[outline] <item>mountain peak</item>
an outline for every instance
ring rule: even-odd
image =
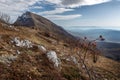
[[[24,13],[29,14],[33,12],[27,11]]]
[[[64,41],[63,39],[72,40],[74,40],[76,38],[74,37],[66,31],[61,27],[57,25],[51,21],[41,16],[34,13],[32,13],[28,11],[24,13],[23,12],[22,16],[18,17],[18,18],[14,24],[14,25],[18,26],[31,27],[38,30],[44,34],[48,34],[53,36],[52,37],[54,36],[54,38],[63,40]]]
[[[26,11],[28,12],[23,13],[22,16],[24,18],[31,18],[31,14],[33,13]]]
[[[26,27],[34,26],[34,22],[32,18],[32,13],[27,11],[27,12],[24,13],[20,16],[18,18],[14,24],[14,25],[19,26],[28,26]]]

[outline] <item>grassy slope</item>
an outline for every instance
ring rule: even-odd
[[[68,46],[65,46],[65,44],[68,45],[68,44],[61,42],[55,44],[51,42],[57,41],[49,37],[46,37],[40,34],[35,30],[27,28],[16,28],[12,29],[7,27],[8,28],[2,27],[0,25],[0,36],[2,36],[2,39],[0,39],[0,55],[9,54],[14,54],[16,50],[20,50],[22,54],[20,54],[18,58],[10,64],[4,64],[0,62],[0,79],[3,80],[79,80],[77,79],[83,80],[87,80],[87,77],[85,73],[84,75],[84,71],[81,67],[76,67],[78,66],[72,63],[74,62],[69,62],[64,59],[64,57],[69,57],[67,56],[75,55],[77,56],[75,52],[70,50],[72,49]],[[102,77],[106,78],[109,80],[119,80],[120,70],[120,63],[116,62],[106,58],[99,56],[98,62],[97,63],[93,63],[92,60],[92,55],[90,54],[88,54],[86,63],[89,67],[89,69],[95,71],[95,74],[101,75],[101,76],[100,80],[102,80]],[[30,49],[15,47],[14,48],[10,42],[10,40],[15,37],[19,37],[22,39],[27,39],[38,45],[39,44],[44,45],[48,50],[52,50],[56,51],[58,55],[61,60],[62,64],[61,65],[61,70],[59,69],[54,68],[52,63],[47,59],[45,53],[44,53],[37,49]],[[90,53],[89,50],[88,53]],[[85,52],[80,52],[83,53]],[[98,78],[97,80],[99,80]],[[79,60],[79,57],[78,58]]]

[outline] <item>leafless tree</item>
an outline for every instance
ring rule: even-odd
[[[86,63],[85,61],[86,61],[87,52],[90,51],[92,51],[93,58],[93,62],[96,63],[98,54],[96,51],[96,45],[97,47],[96,41],[104,41],[105,40],[102,36],[101,34],[97,39],[90,41],[87,40],[87,36],[86,38],[85,36],[82,43],[78,42],[76,43],[80,43],[80,46],[81,44],[84,50],[83,54],[84,53],[83,56],[82,56],[81,52],[81,49],[78,49],[77,54],[79,57],[78,62],[80,62],[82,67],[83,66],[84,66],[84,70],[88,76],[89,78],[89,80],[96,80],[95,73],[94,74],[92,70],[92,74],[90,70],[90,69]],[[79,46],[78,45],[78,47],[79,47]],[[97,49],[97,51],[98,51],[98,50]]]
[[[11,19],[9,15],[4,13],[0,12],[0,21],[8,24],[10,23],[10,19]]]

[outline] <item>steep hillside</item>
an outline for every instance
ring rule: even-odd
[[[94,51],[87,50],[87,53],[85,48],[75,46],[71,47],[72,46],[63,41],[59,41],[52,37],[49,37],[39,32],[39,30],[33,29],[26,27],[7,25],[3,23],[0,23],[0,80],[118,80],[120,79],[119,74],[120,76],[120,63],[111,60],[103,57],[99,55],[97,55],[97,61],[95,64],[93,60],[94,56]],[[85,53],[87,54],[86,59],[84,61],[83,58]]]
[[[29,27],[39,30],[39,32],[50,37],[52,37],[59,40],[63,40],[63,41],[67,40],[67,43],[70,39],[71,41],[75,39],[75,37],[74,37],[63,29],[63,28],[55,24],[49,20],[41,16],[30,12],[27,12],[25,13],[17,19],[17,21],[13,24],[16,26],[22,26]]]

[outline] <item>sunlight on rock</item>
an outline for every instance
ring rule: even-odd
[[[71,57],[66,58],[66,61],[73,62],[74,64],[78,64],[77,58],[73,56],[69,56]]]
[[[57,55],[55,51],[49,51],[47,54],[48,59],[52,61],[53,62],[55,67],[59,67],[60,63],[61,65],[60,60],[57,56]]]
[[[22,53],[18,50],[16,51],[18,55]]]
[[[78,62],[76,58],[77,57],[71,56],[71,60],[75,63],[73,64],[77,64]]]
[[[13,61],[19,56],[10,55],[6,55],[8,54],[0,56],[0,62],[5,63],[11,63],[11,61]]]
[[[32,43],[28,40],[21,40],[17,37],[16,37],[10,42],[15,43],[16,46],[19,47],[24,47],[31,48],[32,47]]]
[[[44,46],[38,45],[39,50],[43,51],[44,52],[48,51],[47,50]]]

